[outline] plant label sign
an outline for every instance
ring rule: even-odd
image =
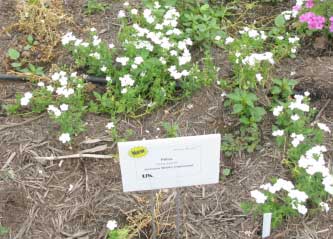
[[[198,185],[211,184],[218,183],[219,179],[220,157],[220,142],[221,138],[220,134],[184,137],[149,140],[126,142],[122,142],[118,143],[121,170],[123,187],[124,192],[151,190],[166,188],[171,188]]]

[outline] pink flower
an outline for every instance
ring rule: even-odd
[[[308,12],[303,14],[299,17],[300,22],[306,23],[308,24],[308,28],[312,30],[320,30],[324,28],[326,20],[325,17],[321,16],[318,16],[312,12]]]
[[[307,0],[306,5],[305,3],[306,8],[310,8],[314,7],[314,3],[313,0]]]

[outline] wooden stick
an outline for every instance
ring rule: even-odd
[[[1,169],[2,170],[6,169],[14,158],[15,158],[16,154],[16,152],[13,152],[7,160],[6,162]]]
[[[323,112],[326,108],[330,102],[332,100],[328,99],[325,104],[318,113],[313,121],[313,123],[317,121],[321,116]]]
[[[83,154],[79,153],[77,154],[67,155],[63,156],[59,156],[41,157],[35,157],[36,160],[45,160],[49,161],[56,160],[68,159],[81,158],[88,158],[105,159],[111,159],[115,157],[111,155],[89,154]]]

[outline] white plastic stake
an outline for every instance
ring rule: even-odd
[[[272,213],[265,213],[263,216],[263,223],[262,234],[262,238],[266,238],[270,236],[271,232],[271,223]]]

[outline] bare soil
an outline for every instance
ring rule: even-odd
[[[150,217],[151,193],[123,193],[118,159],[70,159],[46,161],[36,161],[35,156],[69,155],[103,145],[108,147],[99,154],[117,154],[117,149],[105,130],[105,124],[111,120],[107,116],[90,114],[86,117],[87,131],[76,138],[70,148],[64,146],[57,140],[56,127],[46,114],[7,116],[4,111],[0,110],[0,224],[9,229],[10,233],[2,238],[12,239],[26,238],[37,239],[55,238],[100,239],[105,238],[107,220],[115,219],[122,225],[132,222],[138,226],[142,223],[139,235],[134,238],[151,238]],[[189,187],[180,189],[182,210],[181,217],[181,230],[182,238],[196,239],[249,238],[260,238],[261,226],[261,218],[245,215],[240,207],[241,203],[250,199],[249,192],[273,176],[288,178],[288,171],[282,167],[279,153],[271,139],[271,123],[269,117],[262,123],[263,147],[257,152],[252,154],[241,153],[233,158],[221,158],[221,171],[225,168],[230,168],[233,173],[229,176],[222,176],[218,185]],[[160,138],[166,137],[166,133],[161,126],[161,122],[176,123],[179,127],[181,136],[196,135],[222,132],[234,122],[231,116],[224,108],[219,86],[213,85],[199,91],[190,99],[166,106],[146,117],[138,119],[121,118],[119,125],[119,133],[124,136],[129,128],[135,133],[127,140]],[[295,78],[301,82],[301,90],[309,89],[316,98],[315,103],[320,110],[332,96],[330,88],[332,84],[332,57],[303,56],[297,60],[287,61],[280,66],[278,72],[279,76],[290,76],[291,70],[296,72]],[[333,238],[333,212],[289,220],[273,231],[272,239],[293,238],[298,239],[321,238]],[[67,0],[66,11],[74,16],[76,24],[82,28],[96,27],[100,31],[104,31],[102,38],[112,41],[119,30],[115,19],[116,11],[121,8],[121,2],[108,1],[113,7],[105,12],[87,17],[83,13],[83,0]],[[158,197],[156,204],[159,238],[168,239],[175,239],[175,190],[163,190],[155,193]],[[0,82],[0,106],[13,100],[16,92],[23,92],[31,88],[30,83]],[[5,27],[14,22],[15,18],[8,9],[13,9],[14,0],[0,1],[0,15],[0,21]],[[7,35],[0,35],[0,60],[9,47],[15,45],[15,31]],[[215,51],[214,56],[225,78],[230,74],[224,52]],[[320,117],[322,121],[333,127],[333,104],[329,101]],[[59,63],[70,60],[65,57],[58,59]],[[328,157],[332,164],[332,145]],[[1,169],[5,164],[9,165],[5,169]]]

